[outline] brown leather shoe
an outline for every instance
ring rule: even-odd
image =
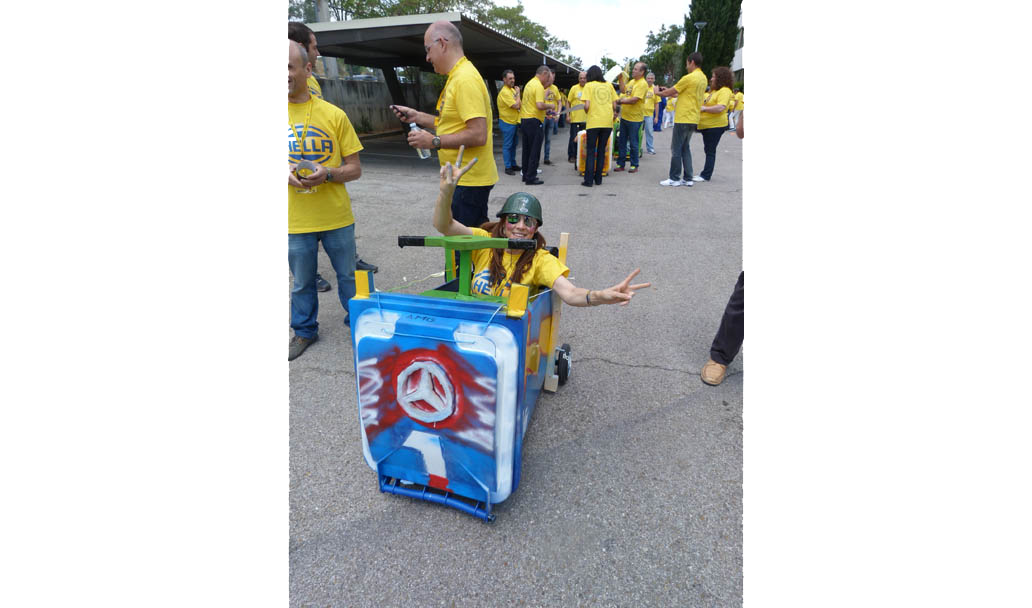
[[[306,338],[294,335],[291,338],[288,349],[288,361],[291,361],[297,358],[313,343],[318,340],[318,336],[311,338]]]
[[[709,385],[715,386],[720,384],[724,380],[727,367],[716,362],[711,359],[703,366],[700,375],[703,382]]]

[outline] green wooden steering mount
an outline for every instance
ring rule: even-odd
[[[490,248],[505,249],[534,249],[538,246],[534,239],[512,239],[466,235],[450,236],[398,236],[399,247],[412,246],[420,246],[441,247],[445,249],[446,280],[451,281],[456,277],[452,261],[453,251],[459,252],[459,265],[458,270],[459,288],[457,293],[437,290],[430,290],[421,295],[450,298],[460,300],[474,300],[504,302],[504,298],[496,296],[475,295],[471,294],[471,279],[472,271],[471,254],[473,250]]]

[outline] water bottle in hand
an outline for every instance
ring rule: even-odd
[[[424,160],[430,158],[431,154],[430,149],[417,148],[417,153],[420,158]],[[422,131],[415,122],[409,124],[412,132]]]

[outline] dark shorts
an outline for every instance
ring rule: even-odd
[[[468,227],[478,227],[488,220],[488,204],[489,194],[494,185],[484,186],[459,186],[455,188],[451,204],[452,218]]]

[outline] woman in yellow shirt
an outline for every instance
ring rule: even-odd
[[[733,76],[731,70],[727,67],[722,66],[714,69],[710,81],[710,91],[703,99],[698,129],[703,138],[705,155],[705,164],[701,174],[693,176],[693,182],[705,182],[711,179],[715,164],[717,146],[722,135],[727,130],[728,124],[727,112],[733,98],[731,87],[733,83]]]
[[[587,83],[582,94],[586,114],[585,163],[584,179],[581,185],[587,187],[602,184],[602,174],[605,163],[609,139],[613,129],[615,111],[616,92],[612,85],[605,82],[602,70],[598,65],[592,65],[587,71]]]
[[[460,146],[455,167],[448,161],[440,170],[440,193],[433,212],[433,226],[444,236],[474,235],[513,239],[534,239],[538,246],[533,250],[486,249],[473,251],[472,292],[504,296],[512,283],[523,283],[537,288],[552,289],[568,305],[581,307],[608,304],[627,304],[638,290],[650,287],[650,283],[630,284],[631,279],[639,273],[641,269],[635,269],[622,281],[607,289],[593,290],[577,287],[568,279],[569,269],[545,249],[545,238],[537,231],[542,223],[541,203],[531,194],[520,192],[510,195],[497,215],[501,220],[483,223],[480,228],[467,227],[454,219],[451,213],[451,200],[456,185],[461,176],[477,162],[477,157],[460,169],[465,148]]]

